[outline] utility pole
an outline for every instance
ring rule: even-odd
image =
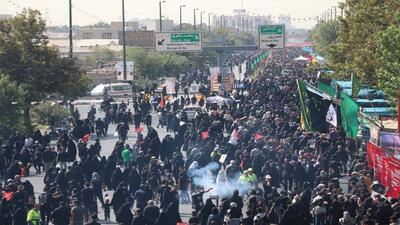
[[[204,12],[205,14],[205,11],[201,11],[200,14],[200,30],[202,30],[203,24],[203,16],[202,16]]]
[[[211,21],[210,23],[211,19],[211,15],[214,13],[208,13],[208,29],[209,37],[211,37]]]
[[[72,58],[73,56],[73,42],[72,37],[73,39],[72,24],[72,0],[69,0],[69,57]]]
[[[159,1],[159,20],[160,32],[162,32],[162,3],[164,3],[167,1]]]
[[[242,31],[243,32],[245,32],[245,26],[244,17],[241,17]]]
[[[198,8],[197,8],[193,10],[194,18],[194,24],[193,25],[195,31],[196,29],[196,10],[198,10]]]
[[[180,5],[180,31],[182,31],[182,8],[186,6],[184,5]]]
[[[122,0],[122,30],[123,38],[122,36],[123,42],[123,76],[124,80],[127,80],[127,72],[126,55],[126,41],[125,24],[125,9],[124,0]]]
[[[220,18],[221,33],[223,30],[223,15],[221,15]]]
[[[334,8],[334,17],[336,21],[337,19],[337,6],[333,6]]]
[[[223,20],[223,29],[225,32],[226,26],[226,19],[224,15]]]

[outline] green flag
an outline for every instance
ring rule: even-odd
[[[305,83],[303,81],[299,80],[297,80],[297,84],[298,88],[299,96],[301,107],[301,128],[305,130],[312,130],[311,120],[310,115],[309,109],[306,103],[308,97]]]

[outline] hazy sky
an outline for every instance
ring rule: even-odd
[[[179,21],[179,5],[187,5],[183,10],[183,22],[189,23],[193,23],[193,9],[198,8],[201,10],[219,15],[223,14],[228,15],[232,14],[233,9],[241,8],[241,2],[243,1],[243,6],[250,15],[270,15],[277,16],[282,14],[291,16],[295,18],[305,18],[314,17],[335,6],[342,0],[242,0],[167,0],[162,5],[163,16],[168,17],[177,22]],[[83,25],[92,24],[100,20],[107,22],[120,20],[121,16],[121,0],[72,0],[73,4],[76,8],[73,11],[74,24]],[[58,25],[63,24],[68,24],[68,0],[0,0],[0,14],[12,14],[14,15],[24,7],[28,7],[38,9],[42,12],[44,18],[48,18],[50,24]],[[127,20],[135,18],[158,18],[159,13],[158,0],[125,0],[125,7]],[[314,23],[301,23],[295,22],[294,25],[304,27],[310,27]],[[203,18],[205,22],[207,17],[204,13]],[[198,13],[197,23],[200,21]]]

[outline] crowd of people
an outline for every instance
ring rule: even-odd
[[[76,123],[71,132],[60,135],[55,146],[51,145],[48,135],[37,132],[30,136],[17,133],[10,137],[2,150],[0,161],[1,175],[6,179],[0,188],[3,194],[0,206],[0,224],[26,224],[35,225],[52,223],[58,225],[98,224],[99,219],[109,222],[113,218],[121,225],[175,225],[182,222],[180,207],[189,204],[193,209],[192,215],[186,223],[190,225],[263,225],[271,224],[288,225],[345,225],[400,224],[400,207],[398,199],[384,198],[384,188],[374,181],[373,172],[367,165],[365,156],[356,153],[358,146],[355,140],[347,139],[340,127],[332,127],[325,133],[303,131],[301,127],[300,110],[296,80],[301,79],[310,82],[318,82],[304,71],[304,66],[291,60],[303,53],[298,48],[273,52],[262,73],[254,80],[247,80],[241,88],[229,94],[233,104],[213,105],[198,111],[191,122],[180,109],[188,102],[182,97],[171,103],[156,104],[155,110],[169,118],[166,129],[169,133],[163,138],[159,138],[155,122],[151,120],[151,101],[143,97],[134,102],[132,113],[125,103],[107,106],[105,120],[94,124],[108,130],[108,124],[117,123],[118,138],[111,155],[102,155],[101,138],[89,143],[84,137],[95,130],[87,119]],[[45,172],[44,190],[36,190],[27,178],[22,180],[20,176],[28,176],[32,164],[37,173]],[[127,131],[139,129],[141,123],[147,124],[147,132],[137,132],[134,142],[128,145]],[[280,74],[285,67],[291,69],[291,74]],[[105,218],[98,218],[99,209],[103,212]],[[105,194],[104,190],[112,190],[112,194]],[[136,126],[130,128],[132,122]]]

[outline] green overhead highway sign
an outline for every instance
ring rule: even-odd
[[[155,34],[155,47],[156,51],[165,52],[198,52],[202,51],[202,37],[201,33],[197,32],[182,33],[178,32],[177,33],[167,32],[160,32]]]
[[[285,26],[283,25],[263,25],[259,26],[259,48],[262,49],[281,49],[285,47]]]

